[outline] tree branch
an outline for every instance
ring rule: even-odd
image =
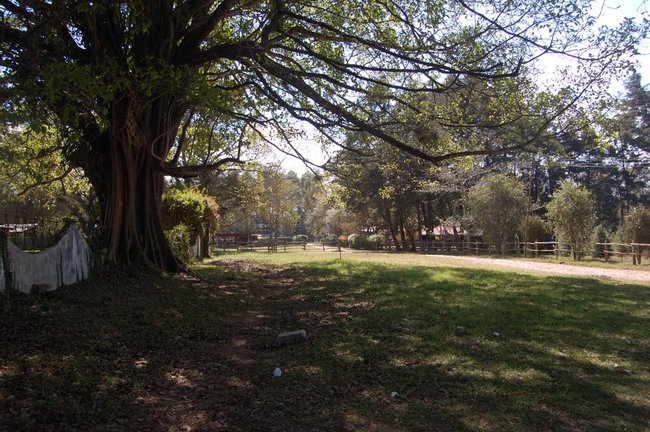
[[[159,171],[166,175],[177,178],[193,178],[198,176],[202,172],[214,171],[217,170],[223,166],[229,164],[244,164],[247,162],[238,158],[232,157],[228,157],[211,164],[203,165],[192,165],[177,167],[172,166],[169,164],[164,164],[160,166]]]

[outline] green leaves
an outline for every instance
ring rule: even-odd
[[[587,244],[594,224],[594,201],[593,194],[585,188],[579,187],[576,183],[571,180],[566,180],[561,183],[560,187],[553,195],[551,200],[547,205],[547,210],[548,218],[552,225],[558,240],[570,243],[574,253],[574,258],[580,257],[582,248]]]
[[[218,218],[218,207],[215,201],[197,188],[189,188],[185,189],[169,188],[164,193],[162,199],[162,220],[163,228],[168,230],[182,224],[188,227],[190,235],[194,237],[198,235],[203,236],[217,228]]]
[[[488,242],[496,247],[498,253],[504,252],[506,243],[514,238],[519,224],[524,214],[526,205],[526,197],[521,183],[515,179],[501,174],[494,174],[484,178],[469,190],[469,203],[471,215],[476,225],[482,232],[483,236]]]

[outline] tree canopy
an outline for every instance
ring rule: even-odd
[[[588,15],[590,0],[544,2],[529,0],[438,0],[360,1],[220,0],[88,2],[76,1],[0,2],[0,96],[3,106],[3,122],[53,125],[62,133],[59,145],[70,166],[82,168],[98,195],[109,232],[108,261],[174,270],[179,267],[164,238],[160,224],[160,202],[164,174],[186,178],[242,160],[242,150],[256,139],[283,138],[290,146],[295,118],[308,123],[345,149],[344,132],[365,132],[409,154],[436,163],[461,155],[483,154],[522,148],[540,141],[543,131],[607,72],[616,68],[645,33],[645,25],[627,19],[620,29],[592,31],[596,19]],[[515,118],[500,116],[497,104],[510,81],[533,70],[535,60],[546,55],[566,55],[586,72],[575,88],[565,88],[547,108]],[[490,131],[525,121],[530,125],[516,142],[470,139],[450,148],[429,129],[417,140],[406,139],[390,126],[423,116],[417,94],[434,101],[446,99],[446,107],[462,106],[462,97],[477,94],[473,107],[492,106],[494,114],[460,122],[441,114],[439,123],[464,131]],[[192,149],[187,138],[192,129],[215,136],[200,157],[182,157]]]

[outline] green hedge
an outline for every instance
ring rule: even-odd
[[[164,231],[165,236],[176,258],[185,263],[190,263],[193,259],[191,251],[191,230],[186,224],[179,224],[169,229]]]

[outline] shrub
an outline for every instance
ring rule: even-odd
[[[625,243],[642,243],[646,244],[650,243],[650,209],[646,208],[638,208],[628,214],[622,227],[622,236]]]
[[[630,252],[629,248],[621,245],[625,243],[623,231],[623,227],[621,226],[612,237],[611,242],[616,244],[613,248],[614,251],[619,252]]]
[[[347,240],[350,248],[355,249],[368,249],[368,235],[365,233],[356,233],[348,236]]]
[[[551,200],[547,205],[548,217],[553,227],[557,240],[561,242],[565,242],[570,244],[573,252],[573,259],[580,259],[584,252],[584,246],[588,244],[592,231],[594,216],[594,199],[592,193],[581,187],[571,180],[566,180],[561,183],[560,188],[554,193]]]
[[[471,188],[468,195],[471,214],[477,226],[482,232],[485,240],[496,247],[498,254],[504,251],[507,241],[514,237],[526,207],[526,196],[523,190],[523,185],[515,179],[501,174],[494,174],[484,178],[476,185]]]
[[[308,236],[303,234],[301,234],[293,236],[292,241],[297,242],[307,242],[308,240]]]
[[[185,263],[190,263],[193,259],[191,251],[191,230],[186,224],[179,224],[169,229],[164,231],[165,236],[176,258]]]
[[[199,252],[202,257],[209,257],[209,234],[218,229],[218,206],[213,199],[194,186],[193,188],[182,189],[172,188],[166,190],[162,197],[161,210],[161,220],[163,229],[168,230],[180,224],[184,224],[188,227],[191,239],[199,235],[201,239],[201,249]]]
[[[549,233],[546,222],[539,216],[534,215],[528,217],[528,221],[526,221],[526,217],[523,218],[521,222],[519,228],[519,232],[522,234],[521,241],[527,240],[529,242],[537,242],[545,241],[548,233]],[[526,236],[526,225],[528,225],[528,236]]]
[[[650,209],[644,208],[637,208],[627,216],[624,223],[621,228],[623,240],[627,243],[633,243],[650,244]],[[641,257],[641,253],[647,253],[650,249],[648,246],[634,247],[640,264]]]
[[[181,189],[171,188],[165,191],[163,195],[161,204],[163,229],[170,229],[180,224],[184,224],[189,228],[191,236],[204,236],[217,228],[218,216],[217,217],[218,206],[214,200],[196,188]]]
[[[378,234],[373,234],[369,236],[367,240],[368,244],[368,248],[374,250],[378,249],[381,245],[385,244],[387,241],[386,237],[382,234],[376,233]]]
[[[605,245],[600,245],[597,243],[606,243],[608,240],[608,234],[606,230],[601,223],[594,228],[592,236],[592,258],[601,258],[605,256]]]

